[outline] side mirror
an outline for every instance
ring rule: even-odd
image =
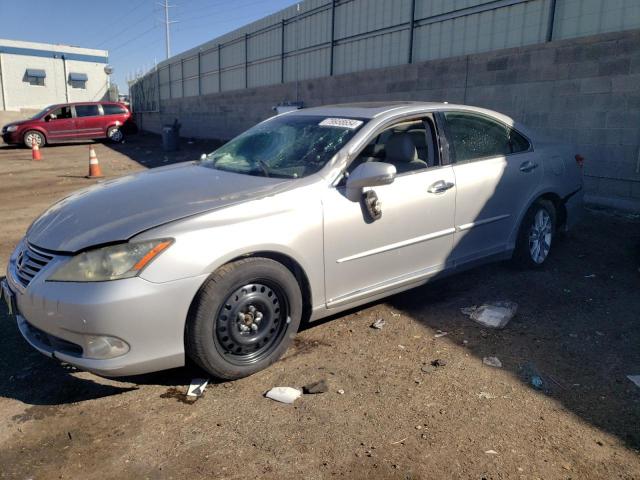
[[[360,165],[351,173],[347,179],[346,186],[346,194],[349,199],[353,201],[359,201],[363,192],[363,188],[390,184],[395,180],[396,172],[395,166],[384,162],[368,162]]]

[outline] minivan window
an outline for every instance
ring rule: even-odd
[[[104,104],[102,105],[104,114],[105,115],[126,114],[127,112],[124,108],[118,105],[110,104]]]
[[[47,114],[47,117],[51,120],[69,119],[72,118],[72,115],[70,106],[65,106],[54,110]]]
[[[98,105],[76,105],[75,108],[76,112],[76,116],[79,117],[98,116],[99,114]]]
[[[483,116],[464,112],[446,112],[444,115],[446,120],[449,140],[454,152],[455,161],[460,162],[489,157],[507,155],[529,150],[529,142],[520,134],[506,125]]]

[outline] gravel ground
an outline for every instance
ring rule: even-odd
[[[192,403],[184,397],[190,379],[204,374],[192,366],[140,377],[109,380],[59,365],[28,348],[2,305],[0,309],[0,478],[37,479],[64,478],[345,478],[627,479],[640,478],[640,390],[626,376],[640,373],[640,272],[640,217],[592,208],[582,224],[558,243],[545,269],[521,273],[505,263],[479,268],[303,328],[283,360],[254,376],[234,382],[209,384],[203,397]],[[0,265],[5,265],[12,249],[33,219],[55,200],[94,181],[83,178],[88,168],[88,144],[44,147],[42,163],[31,162],[29,150],[0,146]],[[160,153],[157,136],[137,135],[121,145],[95,144],[106,177],[120,176],[141,169],[195,158],[212,146],[196,142],[175,155]],[[459,312],[461,308],[503,298],[519,303],[519,312],[503,331],[493,331],[475,324]],[[304,396],[291,405],[279,404],[262,396],[271,386],[300,386],[326,378],[329,392]],[[485,356],[499,357],[502,369],[482,364]],[[542,389],[535,389],[530,381],[533,374],[542,377]],[[378,319],[386,320],[382,330],[369,327]],[[445,365],[428,367],[438,358]]]

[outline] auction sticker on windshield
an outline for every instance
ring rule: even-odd
[[[318,126],[329,127],[337,127],[346,128],[351,130],[356,129],[361,126],[363,122],[359,120],[343,118],[327,118],[320,122]]]

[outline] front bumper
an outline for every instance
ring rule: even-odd
[[[36,276],[26,288],[17,280],[10,262],[6,280],[9,290],[15,295],[16,319],[19,330],[28,343],[43,354],[102,376],[111,377],[142,374],[177,367],[184,365],[184,330],[188,309],[196,293],[207,275],[163,283],[153,283],[137,277],[109,282],[84,283],[68,282],[47,282],[43,279],[50,270],[46,268]],[[89,339],[96,336],[108,336],[123,340],[129,347],[128,352],[118,357],[106,359],[87,358],[85,353]]]
[[[5,144],[16,144],[20,143],[20,139],[18,137],[17,132],[3,132],[2,135],[2,139]]]

